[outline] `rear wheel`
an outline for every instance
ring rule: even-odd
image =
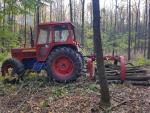
[[[21,80],[24,74],[24,68],[23,64],[19,61],[15,59],[8,59],[4,61],[1,68],[2,76],[3,76],[8,79],[11,78],[11,80],[15,81],[19,81],[20,78]]]
[[[85,65],[84,61],[84,58],[82,54],[83,53],[78,52],[77,54],[80,60],[81,66],[80,70],[81,68],[80,72],[82,72],[78,74],[78,78],[79,77],[85,73],[83,73],[84,69],[84,63]]]
[[[58,48],[53,51],[50,55],[47,61],[47,68],[48,76],[52,78],[52,79],[57,81],[60,82],[67,82],[76,80],[82,69],[82,65],[80,56],[73,50],[70,48],[62,47],[64,48]]]

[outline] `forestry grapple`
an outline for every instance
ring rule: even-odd
[[[85,56],[81,53],[80,49],[80,45],[77,41],[75,37],[75,35],[74,26],[69,22],[48,22],[50,23],[45,23],[39,24],[37,32],[37,36],[35,40],[31,39],[31,47],[27,48],[28,47],[22,48],[15,48],[11,50],[11,52],[12,58],[4,61],[1,68],[2,76],[5,76],[10,75],[14,77],[18,80],[22,78],[26,70],[31,70],[34,72],[41,72],[41,70],[45,70],[46,71],[49,78],[56,81],[61,82],[67,82],[76,80],[81,75],[85,67],[86,69],[86,73],[88,73],[90,79],[93,79],[95,74],[95,69],[94,65],[95,57],[94,55],[89,56]],[[114,61],[114,65],[106,65],[106,71],[108,79],[117,80],[125,81],[127,79],[126,74],[127,71],[125,63],[125,58],[122,56],[105,56],[103,60],[110,61],[110,60]],[[145,79],[148,80],[149,78]]]

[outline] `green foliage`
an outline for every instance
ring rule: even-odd
[[[8,54],[5,52],[6,53],[1,53],[0,56],[0,62],[4,60]]]
[[[20,32],[23,28],[20,29],[20,31],[15,30],[15,32],[14,34],[13,28],[18,26],[16,25],[18,25],[16,21],[18,17],[18,16],[26,14],[34,15],[32,14],[35,13],[35,10],[37,6],[38,5],[42,6],[42,3],[38,3],[37,5],[37,1],[35,0],[23,0],[19,1],[13,0],[3,0],[2,3],[4,7],[0,9],[0,60],[2,60],[5,54],[2,54],[4,50],[6,53],[10,51],[11,48],[13,48],[17,47],[20,41],[22,41],[18,39],[23,36],[21,35],[24,34],[24,30],[23,32]],[[51,2],[51,0],[48,1]]]
[[[95,84],[90,84],[89,87],[90,90],[94,92],[98,92],[99,90],[99,86]]]
[[[22,13],[30,13],[30,14],[35,11],[36,5],[37,5],[37,1],[35,0],[24,0],[22,1],[21,2],[21,3],[23,7],[22,11],[21,9]],[[30,9],[30,11],[25,10],[27,9]]]
[[[94,49],[92,48],[94,48],[93,41],[93,31],[88,24],[87,24],[85,28],[85,39],[86,39],[84,43],[85,45],[83,52],[84,54],[88,55],[93,53]]]
[[[66,89],[63,87],[54,87],[52,90],[52,92],[54,96],[56,99],[62,97],[67,93],[67,89]]]
[[[113,28],[108,28],[110,29],[106,32],[103,31],[101,35],[102,39],[103,49],[106,50],[112,51],[113,49],[113,48],[117,51],[121,51],[126,49],[128,46],[128,32],[126,33],[115,33],[114,35],[114,31]],[[88,52],[91,51],[93,51],[93,32],[91,27],[88,26],[90,25],[86,25],[85,30],[85,38],[86,36],[85,44],[85,48],[88,48]],[[132,34],[132,38],[133,36],[134,38],[135,32],[130,33]],[[133,45],[132,46],[133,48]]]
[[[4,50],[3,51],[7,52],[12,48],[17,47],[18,43],[18,38],[17,40],[18,34],[11,32],[11,31],[8,27],[4,29],[0,28],[0,48]],[[4,55],[6,54],[1,54],[3,55],[1,57]]]
[[[126,33],[121,33],[114,35],[109,34],[111,33],[103,32],[102,35],[103,49],[106,50],[112,50],[113,48],[112,49],[113,45],[115,50],[120,51],[121,51],[127,48],[128,46],[128,40],[127,42],[128,38],[128,34]]]
[[[145,57],[140,57],[136,59],[133,61],[133,63],[134,65],[139,66],[150,65],[150,60],[143,58]]]

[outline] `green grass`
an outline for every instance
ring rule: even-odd
[[[147,59],[142,57],[138,57],[140,58],[136,58],[133,62],[134,65],[139,66],[150,65],[150,60]]]
[[[47,86],[51,87],[51,90],[52,94],[50,98],[49,97],[49,101],[57,100],[58,99],[63,97],[69,93],[74,93],[75,91],[80,92],[84,93],[82,94],[89,93],[95,92],[95,93],[99,92],[99,86],[97,84],[93,83],[84,83],[82,84],[77,82],[69,83],[65,84],[61,83],[50,82],[50,83],[46,81],[46,77],[40,76],[39,76],[35,73],[30,73],[30,74],[28,73],[24,79],[20,84],[12,84],[4,83],[4,77],[0,76],[0,88],[3,92],[4,91],[8,93],[9,92],[17,90],[15,89],[19,87],[20,87],[21,84],[28,84],[24,87],[31,87],[27,85],[34,84],[34,86],[39,86],[37,87],[43,88]],[[46,104],[47,103],[43,102],[42,106],[46,106]]]

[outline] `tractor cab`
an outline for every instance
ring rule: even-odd
[[[76,50],[78,45],[75,39],[74,26],[69,22],[50,22],[48,23],[43,23],[39,24],[38,29],[37,36],[35,40],[34,41],[33,47],[29,48],[25,47],[26,48],[18,48],[12,49],[12,57],[16,58],[22,61],[22,60],[32,58],[36,58],[37,61],[46,61],[46,60],[51,52],[53,50],[58,47],[65,46],[70,47]]]
[[[41,24],[39,25],[38,34],[37,40],[36,44],[38,45],[41,44],[56,43],[72,43],[72,42],[74,39],[74,26],[70,23],[64,22],[66,23],[60,23],[56,22],[58,23],[50,22],[52,23],[47,23]]]
[[[74,27],[71,23],[67,22],[60,23],[50,22],[52,23],[48,23],[40,24],[38,30],[38,34],[35,46],[36,46],[37,52],[37,60],[40,61],[45,61],[47,58],[50,52],[55,48],[62,46],[68,46],[70,45],[71,47],[75,47],[77,46],[75,42]]]

